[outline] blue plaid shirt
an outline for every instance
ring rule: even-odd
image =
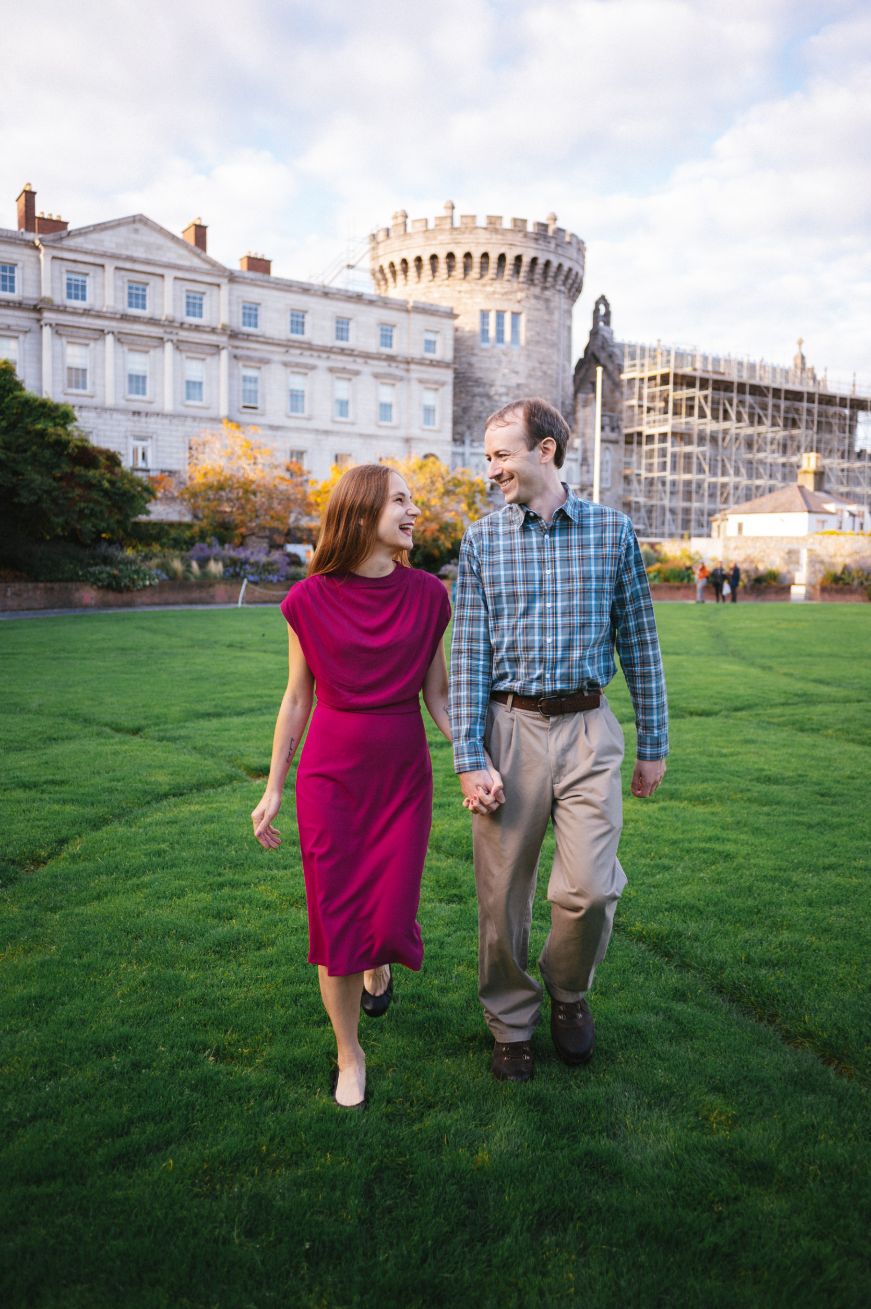
[[[618,510],[584,501],[567,488],[567,498],[548,525],[530,509],[510,504],[470,526],[461,545],[456,591],[451,664],[451,712],[456,773],[485,769],[484,739],[487,705],[493,690],[532,696],[558,696],[583,689],[604,688],[615,675],[615,645],[631,696],[637,725],[637,758],[656,761],[668,754],[667,705],[662,664],[648,580],[631,520]]]

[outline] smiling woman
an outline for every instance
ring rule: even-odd
[[[322,998],[336,1035],[337,1061],[333,1090],[337,1104],[348,1108],[366,1105],[365,1057],[357,1036],[360,1007],[371,1017],[381,1016],[389,1006],[394,982],[388,965],[399,963],[418,971],[424,950],[416,916],[432,814],[432,771],[419,702],[420,692],[438,728],[450,739],[443,637],[451,612],[445,589],[435,577],[407,566],[418,510],[400,474],[382,465],[363,465],[345,472],[330,495],[308,578],[294,587],[280,606],[289,625],[289,679],[276,724],[270,773],[264,796],[252,815],[255,837],[267,851],[281,844],[273,822],[281,805],[284,782],[311,713],[314,689],[318,698],[297,773],[297,815],[309,918],[309,962],[318,965]]]

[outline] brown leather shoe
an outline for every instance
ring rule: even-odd
[[[563,1002],[552,998],[551,1007],[551,1034],[558,1056],[569,1066],[579,1066],[587,1063],[593,1055],[595,1043],[595,1024],[587,1002],[583,999],[576,1002]]]
[[[498,1080],[504,1081],[525,1082],[531,1080],[534,1074],[534,1066],[531,1041],[501,1042],[497,1040],[494,1045],[491,1066],[492,1075]]]

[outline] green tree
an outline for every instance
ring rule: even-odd
[[[119,540],[126,534],[133,519],[144,511],[153,494],[149,484],[124,468],[117,453],[93,444],[77,427],[73,408],[27,392],[11,365],[0,360],[0,529],[4,543],[64,541],[87,547],[101,540]]]
[[[258,428],[243,429],[239,424],[224,420],[220,429],[205,432],[191,443],[187,482],[179,497],[189,505],[203,534],[241,545],[248,536],[265,536],[274,544],[283,543],[289,531],[297,536],[307,529],[310,517],[308,489],[303,471],[299,465],[280,462],[270,448],[254,441]]]

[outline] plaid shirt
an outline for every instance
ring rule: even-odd
[[[584,501],[569,489],[549,527],[533,510],[510,504],[470,526],[461,545],[456,592],[451,663],[451,712],[456,773],[486,768],[483,742],[488,701],[492,690],[535,696],[558,696],[583,689],[604,688],[615,675],[615,645],[633,702],[637,728],[637,758],[654,761],[668,754],[667,706],[662,664],[647,576],[630,518],[614,509]]]

